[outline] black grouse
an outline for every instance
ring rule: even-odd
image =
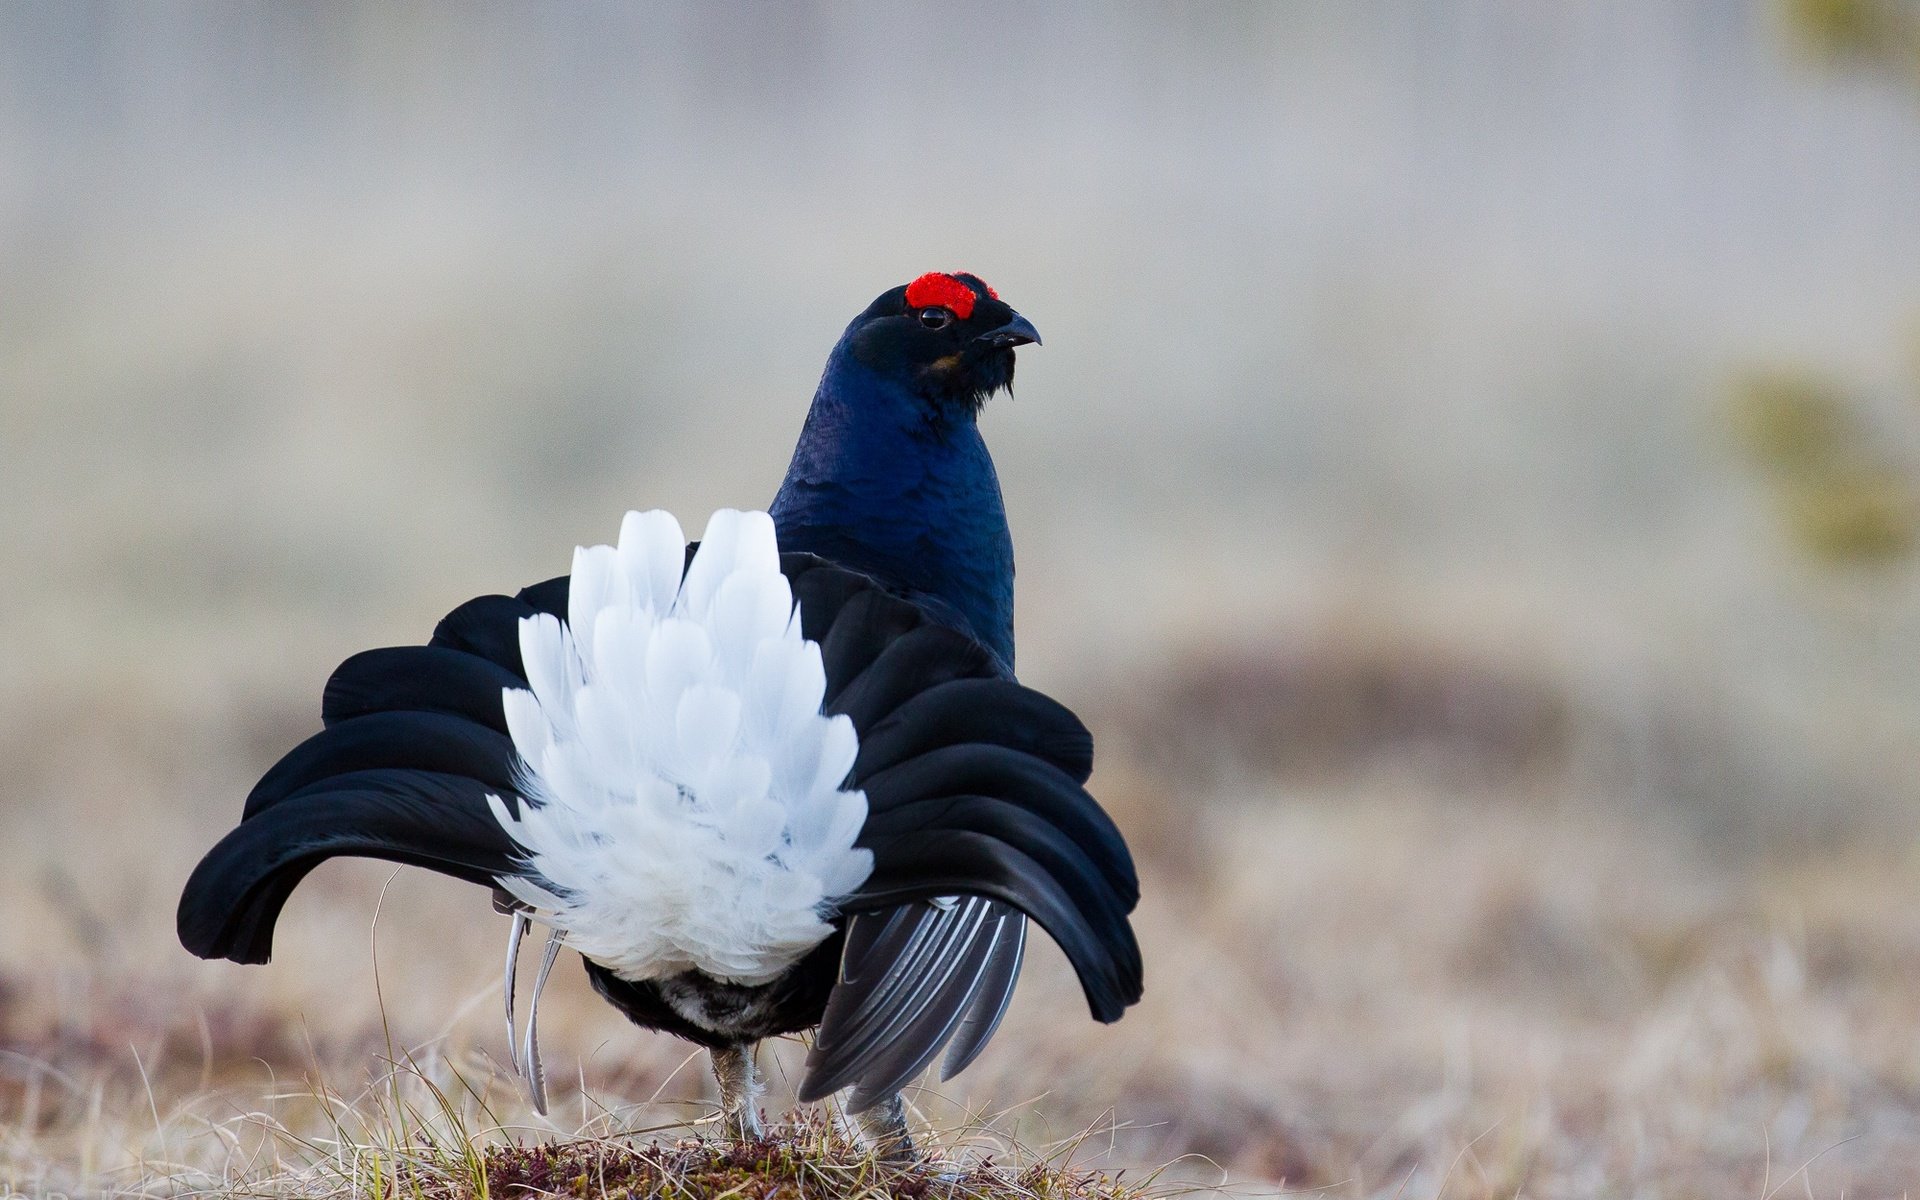
[[[889,1154],[910,1150],[899,1092],[945,1048],[944,1079],[979,1055],[1010,1002],[1031,918],[1066,951],[1096,1020],[1114,1022],[1142,993],[1142,962],[1128,918],[1139,891],[1123,837],[1088,791],[1092,737],[1071,711],[1014,680],[1012,548],[997,478],[976,421],[985,400],[1012,384],[1017,346],[1040,342],[1036,330],[975,275],[934,273],[883,293],[850,324],[828,360],[788,471],[768,513],[717,512],[696,544],[664,512],[628,513],[616,545],[577,550],[570,575],[462,604],[440,621],[427,645],[368,650],[345,661],[325,684],[321,731],[290,751],[254,787],[238,825],[207,854],[186,885],[177,916],[181,942],[198,956],[266,963],[278,914],[301,879],[324,858],[346,854],[410,863],[489,887],[510,922],[506,989],[510,1038],[519,942],[531,922],[551,929],[514,1061],[545,1108],[535,1026],[540,990],[562,945],[581,953],[594,988],[635,1022],[710,1048],[730,1134],[759,1135],[754,1047],[760,1039],[817,1028],[799,1098],[811,1102],[851,1086],[848,1107]]]

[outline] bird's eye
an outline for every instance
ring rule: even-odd
[[[930,329],[941,329],[948,325],[953,319],[953,313],[946,307],[932,306],[920,310],[918,316],[922,325]]]

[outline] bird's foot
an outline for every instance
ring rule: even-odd
[[[765,1131],[758,1109],[752,1105],[735,1111],[723,1114],[725,1136],[728,1140],[736,1142],[756,1142],[764,1139]]]
[[[753,1046],[749,1044],[714,1049],[710,1053],[714,1072],[719,1085],[722,1118],[725,1136],[731,1140],[743,1142],[761,1140],[765,1133],[758,1107],[759,1081],[753,1058]]]
[[[882,1102],[858,1113],[856,1117],[867,1145],[884,1164],[899,1167],[910,1166],[918,1161],[917,1151],[908,1128],[904,1101],[897,1093]]]

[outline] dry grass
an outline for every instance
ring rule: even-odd
[[[5,1162],[7,1195],[172,1195],[222,1197],[408,1197],[449,1200],[540,1195],[805,1200],[920,1200],[930,1194],[972,1200],[1140,1200],[1174,1193],[1149,1176],[1133,1182],[1076,1163],[1088,1133],[1035,1153],[980,1123],[942,1132],[923,1161],[906,1168],[884,1164],[843,1130],[846,1122],[817,1109],[773,1125],[764,1138],[748,1143],[713,1141],[711,1120],[637,1126],[627,1113],[604,1108],[569,1131],[556,1123],[509,1124],[501,1117],[517,1093],[478,1064],[459,1065],[431,1054],[381,1055],[379,1071],[357,1095],[332,1092],[313,1070],[296,1086],[211,1088],[203,1074],[198,1093],[175,1098],[167,1112],[136,1049],[135,1057],[152,1124],[136,1134],[104,1113],[116,1098],[102,1077],[85,1104],[68,1110],[66,1097],[44,1107],[40,1090],[29,1087]],[[46,1151],[77,1146],[82,1153],[152,1137],[137,1160],[115,1165],[52,1161]],[[62,1085],[74,1080],[42,1063],[38,1071]]]
[[[1043,1195],[1081,1195],[1010,1147],[1073,1145],[1072,1162],[1107,1172],[1173,1162],[1162,1182],[1353,1196],[1897,1196],[1920,1175],[1920,1060],[1912,979],[1920,964],[1920,862],[1910,853],[1857,844],[1771,859],[1720,854],[1676,823],[1534,796],[1435,792],[1388,773],[1336,793],[1267,785],[1215,796],[1181,795],[1170,780],[1114,765],[1097,780],[1141,846],[1148,895],[1139,920],[1150,968],[1148,999],[1115,1028],[1091,1025],[1058,957],[1040,953],[994,1049],[960,1080],[915,1095],[922,1126],[964,1170],[1017,1157],[993,1182]],[[744,1177],[740,1150],[682,1140],[713,1129],[703,1062],[684,1046],[627,1028],[563,971],[550,998],[546,1035],[557,1094],[553,1119],[535,1118],[498,1064],[496,924],[469,890],[404,875],[394,879],[368,938],[387,870],[327,869],[292,906],[278,962],[263,971],[186,963],[165,941],[163,908],[148,916],[150,944],[113,964],[76,955],[33,902],[8,947],[0,1086],[0,1183],[18,1192],[495,1196],[514,1177],[567,1194],[617,1194],[822,1196],[863,1161],[808,1113]],[[770,1114],[786,1113],[797,1046],[771,1047]]]

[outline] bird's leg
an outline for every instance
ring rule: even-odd
[[[721,1108],[727,1137],[737,1141],[756,1141],[764,1135],[757,1106],[761,1085],[754,1063],[754,1043],[746,1043],[711,1049],[710,1053],[713,1069],[719,1085]]]
[[[858,1113],[857,1119],[869,1146],[883,1161],[893,1164],[901,1164],[913,1161],[915,1149],[907,1124],[904,1101],[897,1091],[887,1099]]]

